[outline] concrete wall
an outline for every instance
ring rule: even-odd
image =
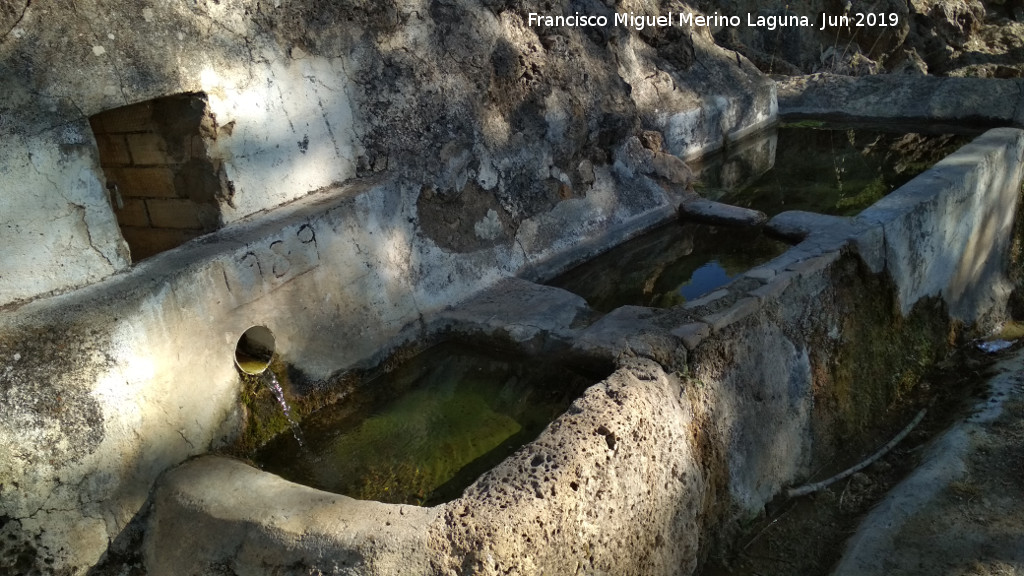
[[[697,110],[705,97],[722,97],[751,113],[717,120],[690,135],[696,148],[716,147],[726,137],[775,120],[771,83],[698,34],[691,47],[703,65],[666,65],[628,30],[614,30],[621,43],[564,30],[536,30],[524,25],[525,3],[495,12],[478,2],[435,3],[407,0],[368,7],[360,3],[226,1],[194,4],[88,0],[70,5],[28,3],[13,12],[0,9],[0,83],[6,96],[0,106],[0,242],[6,251],[0,277],[0,569],[24,573],[83,573],[107,552],[126,552],[138,543],[135,523],[157,476],[169,467],[228,441],[240,430],[239,378],[232,364],[235,341],[253,323],[273,328],[281,356],[312,380],[374,358],[386,345],[422,334],[422,318],[506,276],[554,272],[672,215],[674,186],[652,182],[653,167],[625,158],[619,175],[612,162],[641,129],[658,129],[655,112]],[[99,146],[109,153],[108,168],[160,168],[161,162],[136,162],[161,146],[153,131],[89,125],[95,115],[183,93],[205,93],[210,115],[199,131],[204,151],[220,178],[219,231],[142,261],[130,255],[107,190]],[[121,225],[146,223],[162,230],[207,229],[203,214],[159,225],[162,201],[196,196],[196,189],[169,191],[163,171],[161,185],[134,196],[125,206]],[[654,90],[650,78],[633,75],[627,84],[618,73],[619,50],[644,69],[663,67],[658,78],[675,83],[678,100],[640,103],[628,94]]]
[[[590,38],[571,29],[533,30],[523,23],[527,3],[517,2],[496,13],[472,0],[427,15],[421,0],[401,0],[368,11],[360,3],[336,3],[327,8],[308,1],[266,4],[245,0],[192,4],[163,3],[151,6],[125,1],[88,0],[71,6],[24,5],[0,45],[0,77],[6,94],[0,131],[0,163],[7,176],[0,184],[0,241],[8,252],[0,278],[0,306],[87,285],[131,266],[108,199],[88,118],[99,113],[180,93],[206,93],[215,124],[203,138],[226,195],[219,200],[221,223],[228,224],[355,177],[384,171],[401,172],[422,185],[448,195],[474,181],[496,198],[497,215],[514,222],[549,207],[544,187],[566,183],[576,196],[584,193],[590,165],[605,163],[615,146],[641,127],[670,131],[669,148],[674,154],[719,147],[724,139],[774,118],[771,87],[752,67],[736,68],[734,56],[716,47],[705,33],[683,41],[702,64],[670,63],[628,29],[611,30],[618,40]],[[648,1],[643,10],[659,9]]]
[[[96,141],[110,202],[115,212],[122,235],[129,246],[132,260],[137,261],[177,246],[188,240],[219,228],[221,224],[221,202],[229,201],[229,190],[225,190],[221,163],[210,161],[206,140],[215,134],[215,120],[208,114],[206,99],[202,94],[186,94],[157,99],[104,112],[91,117],[90,122]]]
[[[796,118],[816,118],[832,117],[899,122],[925,121],[933,125],[951,124],[1024,127],[1024,81],[1016,79],[938,77],[910,75],[876,75],[856,77],[827,74],[792,77],[779,84],[779,105],[784,115]]]

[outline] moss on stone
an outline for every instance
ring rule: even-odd
[[[243,430],[229,452],[242,456],[249,456],[257,449],[265,444],[272,438],[290,428],[288,420],[279,402],[264,380],[264,375],[247,374],[239,372],[240,378],[240,393],[239,400],[243,410]],[[285,365],[279,357],[275,357],[268,368],[278,379],[290,407],[294,402]],[[292,416],[299,422],[304,413],[300,410],[292,410]]]
[[[892,282],[886,276],[872,274],[858,259],[846,258],[834,268],[832,280],[836,326],[824,327],[815,339],[820,344],[812,347],[814,366],[816,440],[831,444],[864,441],[909,398],[929,368],[946,355],[955,342],[958,326],[951,322],[942,299],[932,298],[919,301],[906,317],[902,316]]]

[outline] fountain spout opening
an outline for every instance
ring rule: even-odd
[[[275,339],[273,334],[266,326],[256,325],[247,329],[239,338],[236,344],[235,355],[235,364],[244,374],[257,375],[264,373],[269,367],[275,351]]]

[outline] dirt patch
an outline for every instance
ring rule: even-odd
[[[975,435],[967,475],[949,486],[920,514],[911,519],[894,542],[894,553],[886,558],[886,568],[889,573],[915,575],[941,574],[951,576],[997,576],[1024,575],[1024,485],[1020,482],[1024,474],[1024,399],[1007,402],[1002,416],[983,433]]]

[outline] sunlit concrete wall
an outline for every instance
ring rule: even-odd
[[[575,196],[590,178],[590,163],[602,163],[613,145],[640,128],[665,131],[668,150],[679,155],[720,146],[724,140],[774,120],[774,89],[748,64],[737,66],[733,54],[717,48],[703,29],[681,40],[699,62],[666,63],[632,31],[622,28],[607,31],[621,41],[596,40],[572,30],[537,31],[524,24],[522,11],[512,7],[497,13],[471,0],[444,8],[419,0],[403,0],[368,9],[349,3],[286,2],[270,5],[251,0],[153,4],[89,0],[70,7],[27,3],[2,12],[1,30],[9,30],[0,43],[0,83],[5,93],[0,124],[0,201],[0,240],[6,252],[0,273],[0,306],[87,285],[129,268],[132,260],[116,224],[87,118],[100,112],[177,93],[205,93],[217,124],[205,143],[210,158],[223,166],[226,196],[220,203],[221,220],[228,224],[354,177],[384,171],[403,172],[422,185],[446,193],[474,181],[499,199],[509,221],[545,208],[521,199],[543,195],[543,187],[568,182]],[[633,10],[658,10],[651,1]]]

